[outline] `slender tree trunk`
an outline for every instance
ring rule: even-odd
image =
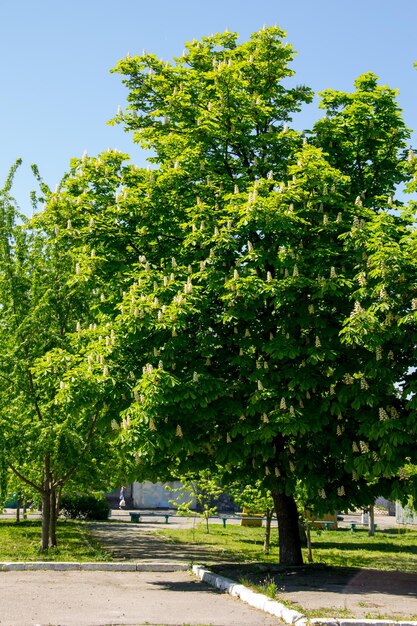
[[[374,515],[374,505],[370,505],[369,507],[369,511],[368,524],[369,525],[368,536],[374,536],[375,534]]]
[[[307,546],[307,537],[305,525],[302,519],[299,516],[298,523],[298,528],[300,540],[300,544],[304,547]]]
[[[58,512],[57,507],[57,499],[58,495],[54,487],[51,491],[50,502],[51,500],[50,511],[50,516],[49,539],[49,547],[56,547],[57,545],[56,529]]]
[[[311,541],[311,524],[308,520],[306,523],[306,527],[307,547],[307,558],[309,563],[313,562],[312,548]]]
[[[49,485],[45,485],[42,494],[42,523],[41,546],[41,552],[48,550],[49,546],[50,529],[51,497]],[[47,482],[45,478],[45,483]]]
[[[298,524],[298,512],[294,497],[272,490],[272,495],[274,502],[278,522],[279,542],[279,563],[282,565],[299,565],[303,564]]]
[[[42,523],[41,546],[41,552],[48,550],[49,546],[50,533],[51,511],[51,483],[50,460],[48,453],[45,457],[45,462],[44,477],[42,493]]]
[[[206,527],[206,533],[209,534],[209,515],[207,511],[204,514],[205,521]]]
[[[16,523],[19,523],[20,521],[20,508],[22,500],[21,496],[19,493],[17,498],[16,515]]]
[[[274,509],[267,509],[266,512],[266,523],[265,528],[264,543],[263,550],[265,554],[269,554],[270,550],[270,546],[271,524],[274,511]]]
[[[23,508],[22,513],[23,511],[23,519],[26,520],[27,518],[27,501],[26,497],[24,497],[23,502]]]

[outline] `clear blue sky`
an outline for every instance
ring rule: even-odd
[[[400,89],[399,99],[408,125],[417,131],[417,70],[412,66],[417,59],[416,27],[417,21],[417,0],[286,0],[167,0],[118,2],[106,0],[73,0],[69,2],[54,0],[21,0],[14,2],[0,2],[0,70],[2,95],[0,101],[0,181],[4,178],[10,166],[17,157],[22,157],[25,165],[16,177],[15,194],[23,210],[29,212],[28,192],[33,186],[29,171],[29,163],[36,162],[47,183],[53,188],[68,168],[70,158],[86,151],[92,156],[110,146],[130,153],[134,162],[143,164],[145,156],[120,128],[109,127],[105,122],[116,113],[118,104],[124,104],[126,92],[119,75],[108,72],[129,51],[133,56],[145,49],[167,59],[181,54],[184,41],[227,29],[239,32],[243,40],[264,25],[277,24],[287,32],[287,38],[298,53],[293,66],[297,73],[297,82],[309,85],[317,92],[325,88],[350,90],[356,77],[367,70],[378,74],[382,83]],[[297,120],[300,127],[310,126],[318,114],[314,108]]]

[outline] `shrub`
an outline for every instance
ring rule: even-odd
[[[61,500],[60,513],[66,517],[73,519],[94,520],[105,520],[108,518],[110,508],[108,503],[104,496],[92,495],[64,495]]]

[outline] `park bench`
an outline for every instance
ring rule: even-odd
[[[363,526],[364,528],[368,528],[368,524],[365,524],[357,522],[350,522],[350,529],[353,531],[355,531],[357,526]],[[377,524],[374,524],[374,530],[378,529],[377,528]]]
[[[226,524],[228,520],[239,520],[260,521],[266,521],[266,517],[255,516],[243,515],[234,515],[232,514],[230,515],[221,514],[217,517],[222,521],[223,527],[224,528],[226,528]],[[276,517],[272,517],[274,518],[272,519],[276,521]]]
[[[171,513],[157,512],[148,513],[140,512],[134,511],[136,512],[129,512],[130,518],[131,518],[131,522],[135,523],[139,523],[143,517],[164,517],[165,519],[165,523],[168,524],[168,522],[169,518],[174,516],[175,515]]]
[[[331,526],[336,524],[336,522],[327,520],[313,520],[313,524],[323,524],[324,526],[324,530],[331,530]]]

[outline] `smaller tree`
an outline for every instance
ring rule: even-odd
[[[41,215],[29,221],[20,214],[10,192],[17,163],[12,170],[0,195],[0,409],[1,483],[4,492],[10,472],[40,497],[42,504],[42,533],[41,550],[57,546],[56,525],[61,495],[66,485],[83,475],[83,485],[91,484],[108,465],[108,446],[114,436],[110,421],[114,382],[109,373],[105,358],[112,351],[112,338],[99,335],[94,324],[94,312],[90,283],[86,280],[87,269],[82,273],[64,238],[60,237],[56,229],[47,229],[48,223]],[[49,191],[43,186],[44,192],[50,197]]]
[[[222,494],[223,490],[216,476],[213,476],[209,470],[204,470],[196,474],[189,474],[178,478],[182,484],[179,488],[171,488],[169,489],[177,494],[177,498],[170,501],[177,507],[178,514],[188,517],[192,516],[192,506],[195,500],[198,513],[205,524],[206,529],[206,533],[209,533],[209,519],[217,513],[216,499]]]
[[[266,520],[264,540],[264,553],[268,554],[270,550],[270,546],[271,524],[274,512],[274,502],[270,492],[262,483],[259,479],[254,485],[248,484],[243,486],[238,483],[233,483],[228,486],[228,491],[236,504],[246,509],[249,515],[254,514],[261,513],[265,516]]]

